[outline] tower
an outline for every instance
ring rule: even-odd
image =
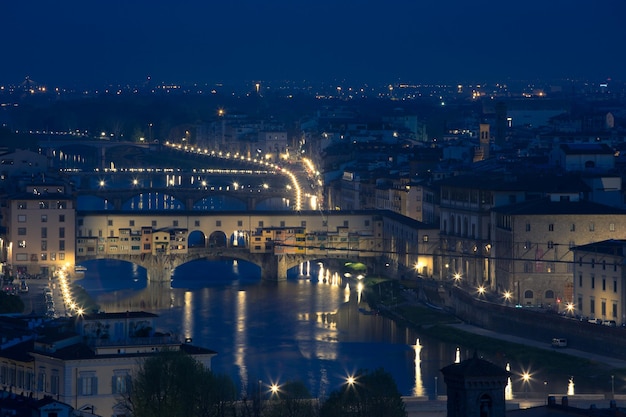
[[[447,388],[447,417],[504,417],[506,408],[505,403],[505,389],[509,372],[490,362],[480,358],[475,353],[473,357],[464,361],[450,365],[441,369]]]

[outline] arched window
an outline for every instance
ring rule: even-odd
[[[554,297],[554,291],[550,290],[547,290],[545,293],[545,298],[548,299],[553,299]]]
[[[524,298],[529,299],[535,298],[532,290],[526,290],[524,293]]]

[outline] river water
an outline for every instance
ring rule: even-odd
[[[347,282],[319,264],[309,264],[289,272],[287,281],[275,283],[260,281],[260,269],[252,264],[240,261],[194,261],[175,269],[171,283],[151,283],[147,281],[145,271],[134,264],[109,260],[82,262],[87,268],[84,278],[77,281],[95,300],[103,312],[141,310],[158,314],[157,330],[176,333],[182,339],[191,338],[193,344],[217,351],[212,364],[214,372],[227,374],[234,380],[242,395],[257,388],[260,380],[263,385],[296,380],[304,382],[314,396],[324,397],[344,383],[346,377],[360,369],[384,369],[392,375],[402,395],[430,397],[446,394],[440,369],[459,359],[463,360],[473,354],[462,347],[427,338],[382,316],[370,314],[356,282]],[[539,394],[546,389],[542,381],[535,382],[536,388],[525,386],[514,376],[506,396],[512,400],[515,392],[534,390]],[[553,378],[549,387],[566,395],[567,380]]]

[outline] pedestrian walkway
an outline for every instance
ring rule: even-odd
[[[500,333],[464,323],[457,324],[448,324],[450,326],[466,332],[506,341],[513,343],[524,345],[547,350],[555,349],[548,343],[506,334]],[[570,348],[560,348],[559,352],[605,364],[616,369],[626,369],[626,361],[615,358],[600,355],[589,352],[579,350]]]

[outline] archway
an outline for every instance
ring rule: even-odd
[[[188,247],[191,248],[205,248],[206,246],[206,237],[204,233],[201,231],[197,230],[192,232],[188,235]]]
[[[221,247],[226,247],[227,245],[227,238],[225,233],[220,231],[215,231],[210,235],[208,240],[208,244],[210,248]]]
[[[147,192],[149,193],[142,193],[135,196],[122,204],[122,210],[181,210],[185,209],[184,204],[171,195],[159,193]]]

